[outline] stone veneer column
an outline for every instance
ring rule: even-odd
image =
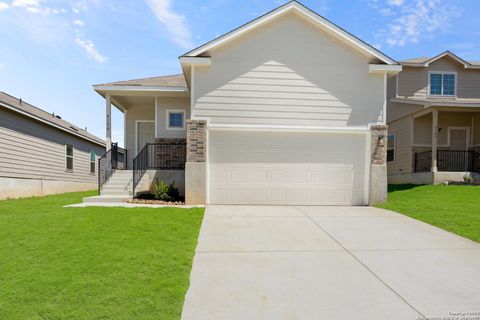
[[[207,123],[203,120],[187,120],[187,160],[185,170],[185,198],[186,204],[206,204],[206,156],[207,148],[206,144],[207,128],[206,129]]]
[[[388,185],[387,178],[387,150],[388,128],[386,125],[373,125],[371,128],[371,160],[370,183],[370,204],[385,202],[387,199],[387,189]]]

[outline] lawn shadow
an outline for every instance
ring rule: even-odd
[[[388,187],[388,191],[389,193],[398,191],[402,191],[414,189],[414,188],[422,186],[423,185],[408,184],[394,185],[390,185],[389,183]]]

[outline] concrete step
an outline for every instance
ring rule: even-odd
[[[109,180],[106,184],[108,185],[113,184],[117,184],[126,185],[130,183],[132,181],[130,180],[121,181],[123,180],[117,180],[113,181]]]
[[[107,185],[103,187],[102,190],[128,190],[132,189],[131,187],[124,185]]]
[[[116,190],[110,190],[106,191],[102,190],[100,194],[100,195],[104,196],[121,195],[127,196],[131,196],[133,193],[132,191]]]
[[[87,197],[83,198],[83,202],[86,203],[124,203],[133,198],[131,197],[133,196],[123,195],[99,195],[101,196],[97,196]]]

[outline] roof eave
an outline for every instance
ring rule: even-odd
[[[221,45],[226,42],[234,39],[246,32],[252,29],[292,10],[296,10],[313,21],[318,23],[326,27],[330,31],[344,40],[351,43],[357,48],[362,50],[370,54],[386,64],[393,65],[397,65],[398,62],[384,54],[370,45],[338,26],[337,25],[296,1],[291,1],[245,24],[223,35],[180,56],[180,58],[185,57],[195,57],[211,49]]]
[[[3,107],[23,115],[30,118],[48,125],[72,135],[76,136],[77,137],[91,142],[103,147],[105,147],[105,142],[103,142],[97,141],[86,136],[80,134],[72,130],[70,130],[54,123],[41,118],[28,112],[19,109],[6,103],[4,103],[0,101],[0,106],[4,106]]]

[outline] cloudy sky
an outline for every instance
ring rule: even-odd
[[[0,89],[64,118],[104,138],[104,100],[91,89],[93,84],[144,77],[180,73],[180,68],[177,57],[188,50],[228,31],[286,2],[275,0],[140,0],[133,1],[106,0],[0,0]],[[448,49],[468,60],[480,60],[480,0],[303,0],[304,4],[337,24],[398,60],[420,56],[432,56]],[[123,122],[121,113],[115,112],[113,116],[114,139],[123,142]]]

